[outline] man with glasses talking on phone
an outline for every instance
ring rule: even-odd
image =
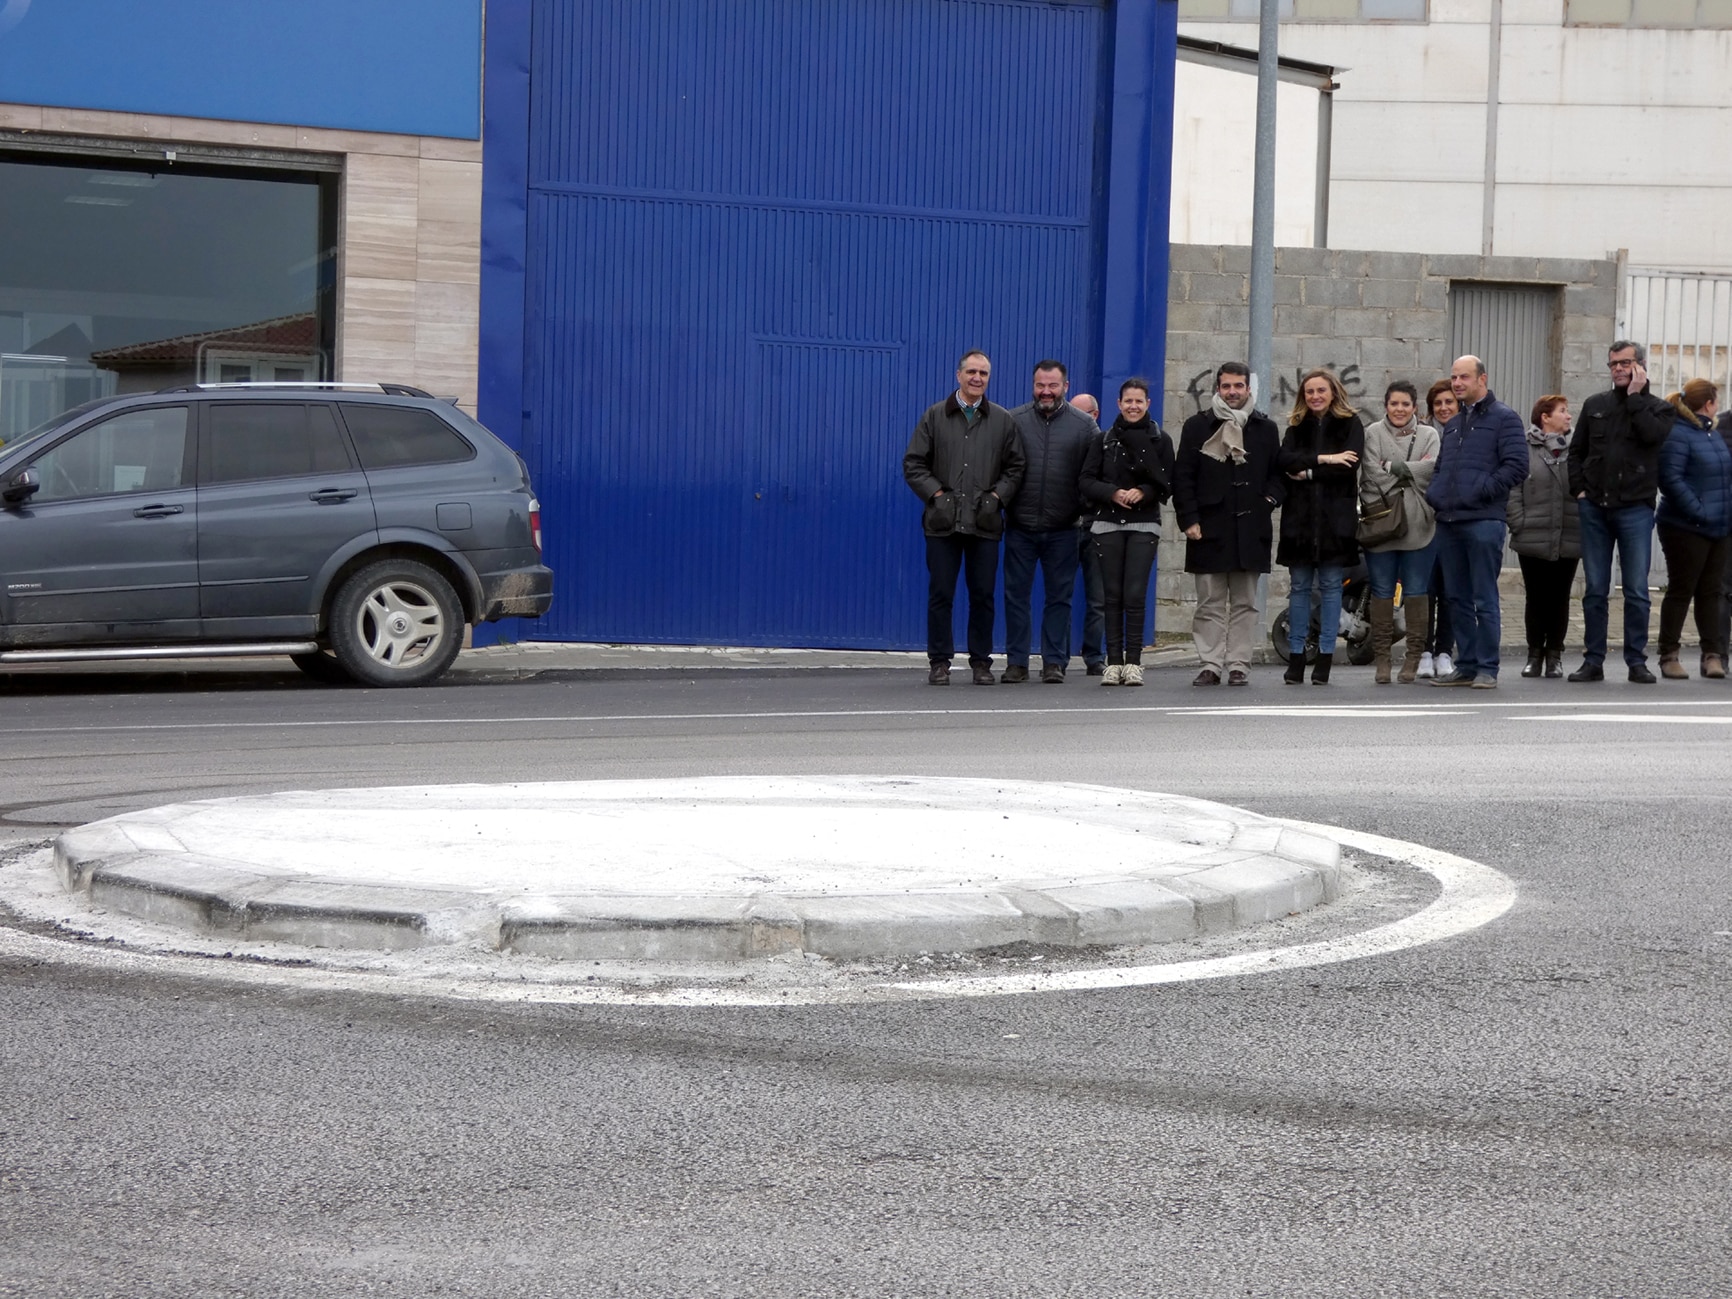
[[[1673,424],[1674,410],[1668,402],[1650,392],[1644,347],[1621,339],[1610,346],[1607,361],[1613,387],[1586,399],[1567,453],[1570,490],[1578,499],[1584,581],[1585,662],[1567,679],[1573,682],[1602,681],[1607,650],[1612,549],[1618,550],[1624,599],[1624,655],[1630,681],[1649,685],[1657,680],[1646,662],[1651,607],[1648,589],[1660,450]]]

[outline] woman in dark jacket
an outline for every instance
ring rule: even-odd
[[[1117,420],[1091,448],[1081,473],[1080,486],[1084,498],[1093,508],[1092,539],[1103,580],[1107,662],[1101,685],[1142,686],[1141,661],[1148,586],[1160,535],[1161,506],[1170,494],[1175,453],[1169,436],[1150,418],[1148,381],[1134,377],[1120,385]]]
[[[1283,512],[1277,561],[1290,569],[1289,660],[1284,680],[1293,685],[1303,681],[1305,643],[1310,628],[1312,582],[1321,583],[1318,650],[1312,683],[1327,684],[1338,633],[1344,571],[1360,557],[1357,541],[1357,464],[1364,451],[1364,428],[1337,377],[1327,369],[1314,369],[1303,376],[1277,463],[1290,481]]]
[[[1661,447],[1658,474],[1661,496],[1655,521],[1668,569],[1668,587],[1661,606],[1659,645],[1661,677],[1686,680],[1689,672],[1678,662],[1683,622],[1693,598],[1695,605],[1695,623],[1701,642],[1701,676],[1714,678],[1725,677],[1727,647],[1721,639],[1722,582],[1732,530],[1732,452],[1713,430],[1718,388],[1708,380],[1694,378],[1670,398],[1677,412],[1674,427]]]
[[[1568,629],[1571,591],[1581,552],[1578,505],[1569,488],[1567,457],[1570,431],[1570,414],[1565,396],[1555,393],[1541,397],[1532,409],[1528,440],[1530,476],[1510,492],[1506,513],[1510,547],[1518,555],[1525,591],[1525,625],[1529,657],[1521,676],[1561,679],[1563,644]]]
[[[1452,657],[1455,646],[1441,561],[1435,561],[1429,584],[1430,601],[1421,657],[1416,673],[1421,678],[1452,675],[1454,669]],[[1460,409],[1448,377],[1434,383],[1427,392],[1427,419],[1434,429],[1441,431]]]

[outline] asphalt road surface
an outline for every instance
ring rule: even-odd
[[[211,978],[116,976],[53,963],[0,962],[0,1295],[1243,1296],[1714,1296],[1732,1294],[1731,891],[1728,880],[1732,683],[1578,686],[1507,678],[1497,693],[1370,686],[1368,670],[1341,670],[1332,688],[1284,687],[1265,669],[1250,690],[1192,690],[1189,670],[1164,669],[1141,691],[1041,686],[927,689],[916,672],[620,674],[397,692],[313,689],[288,676],[0,679],[1,842],[19,845],[102,815],[186,798],[323,786],[760,773],[946,774],[1082,781],[1188,794],[1420,842],[1496,866],[1519,885],[1512,911],[1465,936],[1362,961],[1209,982],[976,1000],[762,1009],[516,1006],[237,986]]]

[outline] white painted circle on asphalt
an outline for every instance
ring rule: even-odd
[[[1343,845],[1409,865],[1435,878],[1441,891],[1431,903],[1409,916],[1347,936],[1210,958],[1140,965],[1042,971],[1024,967],[1009,975],[874,979],[843,987],[798,985],[784,987],[682,986],[667,981],[646,986],[588,983],[557,984],[451,974],[221,962],[174,953],[151,953],[90,946],[12,929],[0,929],[0,954],[111,972],[213,979],[234,984],[320,991],[518,1003],[654,1006],[787,1006],[872,1003],[1127,988],[1251,976],[1373,958],[1447,939],[1489,924],[1509,910],[1517,894],[1510,878],[1482,863],[1412,843],[1348,829],[1288,820],[1288,826],[1336,839]]]

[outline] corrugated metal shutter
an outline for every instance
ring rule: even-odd
[[[577,5],[541,0],[532,19],[524,449],[543,499],[548,560],[560,577],[559,597],[537,633],[567,639],[892,647],[924,644],[924,573],[917,503],[900,480],[900,456],[920,411],[951,391],[957,354],[978,345],[994,356],[993,398],[1012,406],[1028,400],[1031,363],[1054,354],[1085,375],[1099,370],[1090,308],[1076,286],[1091,284],[1098,201],[1094,183],[1105,10],[1099,5],[968,0],[589,0]]]
[[[1561,374],[1556,322],[1560,288],[1505,285],[1458,281],[1451,284],[1450,299],[1451,360],[1460,355],[1476,355],[1485,363],[1492,390],[1499,399],[1516,410],[1525,423],[1534,403],[1542,396],[1560,391]]]

